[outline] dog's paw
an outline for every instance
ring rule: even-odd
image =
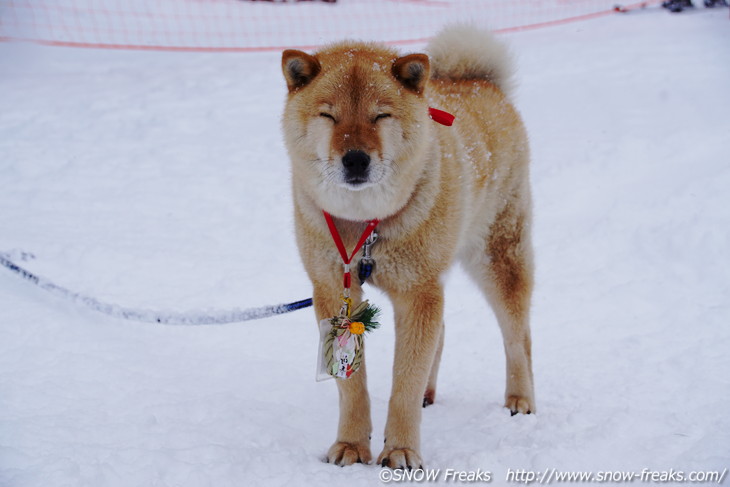
[[[424,395],[422,406],[424,408],[435,403],[435,390],[433,389],[427,389]]]
[[[402,469],[404,470],[423,469],[422,462],[420,455],[415,451],[407,448],[393,449],[386,448],[380,455],[377,462],[379,464],[383,467],[388,467],[392,469]]]
[[[530,414],[535,412],[534,401],[522,396],[514,395],[509,395],[506,400],[505,407],[509,409],[512,416],[513,416],[519,413],[526,414]]]
[[[329,449],[327,457],[328,462],[340,466],[346,466],[358,463],[369,464],[372,460],[372,455],[369,446],[364,444],[341,442],[337,442]]]

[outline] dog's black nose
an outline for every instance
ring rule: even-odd
[[[342,158],[342,162],[345,169],[347,182],[354,183],[358,183],[365,182],[370,162],[370,157],[366,152],[359,150],[348,150]]]

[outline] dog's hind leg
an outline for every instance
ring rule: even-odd
[[[506,357],[506,380],[505,407],[509,408],[512,414],[523,413],[527,414],[536,412],[531,357],[531,341],[529,323],[529,312],[533,283],[533,260],[530,233],[529,205],[517,200],[505,207],[491,226],[482,255],[473,257],[465,266],[467,270],[482,288],[496,316],[502,332]]]
[[[430,373],[423,400],[423,408],[433,404],[435,400],[437,380],[441,358],[444,342],[444,323],[441,324],[440,336]]]
[[[339,398],[339,418],[337,438],[334,444],[330,448],[327,455],[327,462],[342,466],[358,463],[368,464],[373,460],[370,448],[370,437],[372,430],[369,395],[367,389],[367,382],[365,360],[364,355],[360,368],[347,379],[335,379],[338,388]],[[341,302],[335,298],[338,290],[315,284],[314,289],[314,305],[318,320],[329,318],[339,309]],[[361,293],[359,289],[353,288],[352,298],[355,305],[361,301]]]

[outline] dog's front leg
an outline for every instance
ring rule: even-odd
[[[423,467],[420,452],[420,427],[423,398],[440,337],[443,314],[443,289],[437,278],[433,281],[406,292],[391,293],[395,314],[396,338],[392,390],[385,433],[385,446],[378,459],[378,464],[396,469],[415,469]]]
[[[373,460],[370,448],[370,438],[372,427],[370,412],[370,403],[367,388],[365,358],[363,358],[360,368],[347,379],[336,378],[339,395],[339,408],[340,412],[337,439],[328,452],[327,458],[330,463],[342,466],[350,465],[356,463],[369,463]],[[314,304],[318,320],[330,318],[338,312],[342,304],[338,297],[338,290],[328,287],[314,285]],[[352,293],[353,303],[359,303],[361,299],[361,293],[359,289],[353,288]]]

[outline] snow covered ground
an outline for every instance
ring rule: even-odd
[[[423,456],[429,468],[492,471],[493,485],[505,485],[509,469],[581,471],[719,470],[730,467],[730,357],[730,265],[730,167],[727,154],[730,130],[730,23],[727,9],[699,9],[676,16],[656,8],[506,36],[519,60],[517,102],[531,134],[538,274],[532,321],[538,415],[512,417],[502,407],[504,360],[497,324],[479,294],[458,268],[447,278],[447,338],[436,404],[423,411]],[[312,293],[294,245],[288,164],[278,126],[285,91],[277,54],[195,54],[85,50],[0,43],[0,252],[34,254],[23,265],[71,289],[125,306],[183,311],[257,306],[306,298]],[[336,468],[321,461],[336,432],[337,401],[335,384],[314,382],[317,331],[311,309],[256,322],[210,327],[174,327],[121,321],[63,302],[0,268],[0,485],[11,487],[244,486],[379,485],[380,466]],[[392,364],[393,333],[388,300],[371,289],[368,297],[385,309],[384,326],[367,340],[374,427],[372,446],[376,455],[382,443]]]

